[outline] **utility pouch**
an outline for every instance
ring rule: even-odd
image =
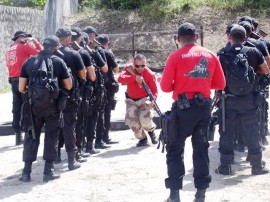
[[[254,95],[254,104],[257,108],[258,107],[262,106],[266,99],[265,94],[261,92],[257,91],[259,92],[255,92]]]
[[[110,90],[115,93],[117,93],[119,90],[119,84],[116,82],[112,82],[114,83],[111,83],[109,90]]]
[[[62,95],[58,98],[57,103],[57,109],[61,111],[62,111],[66,108],[66,104],[67,102],[68,96],[64,95]]]
[[[206,102],[205,104],[206,101],[204,97],[199,93],[196,93],[194,96],[194,102],[195,102],[197,106],[205,106]]]
[[[183,94],[178,94],[177,98],[178,96],[177,107],[181,110],[190,108],[190,104],[187,96],[187,93],[181,93]]]
[[[114,99],[112,103],[112,107],[111,110],[115,110],[116,106],[118,100],[116,99]]]
[[[90,99],[93,94],[94,89],[92,85],[88,85],[88,84],[84,86],[83,95],[83,99],[87,100]]]
[[[21,117],[20,121],[21,131],[28,132],[28,127],[30,127],[32,123],[31,122],[31,117],[30,112],[31,114],[30,108],[30,104],[28,100],[27,100],[23,102],[21,109]]]
[[[80,96],[79,97],[79,93],[78,89],[72,89],[70,93],[70,97],[69,98],[71,102],[77,102],[78,101]]]
[[[162,153],[164,152],[164,148],[165,144],[170,144],[176,141],[177,135],[177,122],[176,124],[177,119],[176,110],[166,111],[160,118],[161,122],[161,129],[162,129],[159,136],[159,141],[158,148],[160,147],[160,143],[162,143]]]

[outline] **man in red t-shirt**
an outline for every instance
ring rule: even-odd
[[[141,54],[134,55],[133,64],[124,68],[123,72],[119,75],[118,82],[120,83],[127,84],[126,101],[126,112],[125,123],[133,130],[135,137],[140,140],[137,144],[138,147],[142,146],[146,146],[148,141],[144,130],[147,131],[150,137],[153,144],[157,144],[156,136],[155,135],[154,130],[156,126],[152,119],[153,119],[153,102],[150,101],[146,92],[142,85],[142,82],[145,82],[149,87],[153,95],[154,99],[156,99],[158,94],[156,80],[154,73],[150,69],[146,67],[146,60],[145,56]]]
[[[211,114],[210,107],[211,103],[210,96],[210,89],[222,90],[225,86],[225,80],[222,68],[218,59],[213,53],[206,49],[197,45],[196,43],[198,36],[195,26],[190,23],[182,23],[178,30],[178,38],[181,48],[170,54],[167,60],[160,84],[161,88],[164,92],[169,92],[173,91],[173,96],[174,102],[171,110],[176,113],[176,125],[177,129],[175,141],[168,143],[166,147],[167,155],[167,163],[168,177],[165,181],[166,188],[170,188],[170,195],[166,202],[180,202],[179,190],[182,189],[183,177],[185,175],[184,156],[185,141],[187,137],[192,136],[193,155],[193,164],[194,170],[193,174],[195,187],[198,189],[195,195],[195,202],[201,202],[205,201],[205,193],[211,181],[211,177],[209,173],[209,164],[208,149],[209,145],[207,137],[207,129],[210,122]]]
[[[13,106],[12,110],[13,116],[13,121],[12,125],[16,136],[16,145],[20,145],[22,143],[22,139],[20,123],[20,119],[21,115],[20,114],[22,102],[22,96],[18,89],[19,76],[21,71],[22,65],[31,55],[37,55],[42,48],[41,44],[29,34],[25,32],[21,31],[17,31],[12,39],[14,42],[6,49],[5,53],[6,65],[8,69],[9,73],[9,82],[11,85],[13,96]],[[33,42],[34,46],[30,45],[29,41]]]

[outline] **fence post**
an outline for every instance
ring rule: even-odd
[[[203,30],[204,32],[203,27],[203,16],[201,16],[200,19],[200,33],[201,45],[203,48],[204,44],[204,35]]]
[[[134,31],[132,33],[132,50],[133,58],[135,55],[135,38],[134,40],[135,36]]]

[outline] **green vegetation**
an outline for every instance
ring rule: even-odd
[[[154,18],[164,17],[169,18],[188,10],[197,8],[203,6],[210,6],[215,9],[224,9],[234,11],[242,11],[245,9],[260,9],[265,11],[269,10],[270,0],[210,0],[83,0],[79,1],[79,3],[82,9],[86,8],[86,7],[94,9],[104,9],[104,8],[117,10],[134,9],[139,9],[141,14],[151,17],[149,18]]]
[[[169,18],[179,14],[183,12],[203,6],[210,6],[214,9],[224,9],[234,11],[242,11],[246,9],[259,9],[263,11],[270,11],[270,0],[78,0],[80,10],[84,10],[85,8],[96,9],[110,9],[115,10],[138,9],[141,13],[141,14],[149,17],[155,19],[160,17],[164,17]],[[0,5],[27,7],[43,9],[45,4],[46,4],[46,0],[0,0]]]
[[[46,0],[0,0],[0,5],[12,6],[19,7],[26,7],[39,9],[43,9],[46,3]]]

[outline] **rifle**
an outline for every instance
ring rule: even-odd
[[[159,116],[161,117],[162,115],[162,113],[156,102],[150,89],[147,84],[146,84],[144,80],[142,81],[142,85],[150,99],[150,101],[154,103],[155,109]],[[134,72],[131,66],[129,66],[128,68],[127,66],[127,71],[133,75],[138,75],[138,73]]]
[[[222,111],[222,132],[225,132],[225,100],[226,96],[225,91],[222,91],[221,95],[221,99]]]
[[[30,131],[31,129],[32,133],[33,139],[36,139],[36,135],[35,131],[33,117],[32,110],[32,106],[31,97],[29,100],[30,117],[31,126],[30,124],[28,127],[28,131]]]
[[[213,99],[213,101],[210,108],[212,114],[211,117],[210,124],[209,124],[207,133],[208,139],[209,141],[213,141],[214,139],[215,127],[218,123],[217,111],[216,111],[212,113],[212,111],[213,111],[215,107],[217,107],[220,101],[220,94],[217,90]]]

